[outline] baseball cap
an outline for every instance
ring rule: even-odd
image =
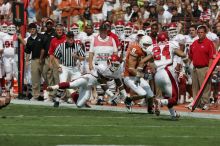
[[[46,25],[47,24],[49,23],[54,24],[54,21],[50,18],[49,17],[46,21]]]
[[[72,31],[68,31],[66,35],[66,37],[71,38],[75,37],[74,36],[73,32]]]
[[[37,29],[37,25],[34,23],[30,23],[28,26],[29,29],[33,28]]]

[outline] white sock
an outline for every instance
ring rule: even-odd
[[[169,111],[172,117],[173,115],[175,117],[176,116],[176,112],[173,108],[169,108]]]
[[[161,99],[161,104],[164,105],[168,105],[168,99]]]
[[[50,87],[52,87],[52,89],[59,89],[59,85],[55,85]]]

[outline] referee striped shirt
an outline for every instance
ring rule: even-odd
[[[79,56],[85,57],[85,53],[80,44],[75,43],[74,42],[72,46],[69,46],[67,42],[66,42],[59,44],[54,53],[54,56],[60,60],[60,64],[61,64],[68,67],[75,67],[76,65],[76,61],[77,61],[73,56],[73,54],[77,54]]]

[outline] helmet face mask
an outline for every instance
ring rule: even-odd
[[[116,34],[120,35],[123,34],[124,30],[124,27],[122,26],[116,26],[115,29]]]
[[[111,55],[108,59],[108,61],[109,69],[113,72],[114,72],[118,70],[120,66],[120,58],[116,55],[115,54]]]
[[[9,27],[5,24],[3,24],[1,28],[1,31],[5,33],[9,32],[8,31],[7,27]]]
[[[124,31],[125,36],[130,36],[132,33],[132,29],[130,28],[125,28]]]
[[[140,39],[139,44],[142,49],[142,50],[146,52],[146,50],[149,46],[153,44],[153,42],[151,38],[152,37],[150,37],[146,35],[144,36]]]
[[[120,20],[116,22],[115,25],[115,33],[119,36],[123,34],[124,32],[124,22]]]
[[[171,39],[175,37],[178,33],[178,28],[176,23],[170,23],[168,26],[167,30],[168,32],[169,39]]]
[[[70,31],[72,31],[75,37],[76,36],[79,34],[79,28],[78,24],[74,24],[76,23],[72,24],[71,29],[70,27]]]
[[[7,33],[12,35],[13,34],[17,33],[16,32],[16,28],[15,25],[9,25],[7,28]]]

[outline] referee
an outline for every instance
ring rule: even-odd
[[[58,67],[59,74],[59,78],[60,82],[66,82],[67,80],[68,79],[73,80],[81,76],[80,70],[79,69],[77,65],[77,60],[82,61],[80,60],[84,60],[85,54],[84,50],[83,50],[79,44],[75,43],[74,42],[74,35],[72,32],[68,32],[66,35],[66,42],[59,44],[54,53],[55,59],[56,57],[55,62]],[[62,90],[58,90],[57,93],[54,106],[57,107],[59,106],[59,100],[61,96],[62,96],[64,91]]]

